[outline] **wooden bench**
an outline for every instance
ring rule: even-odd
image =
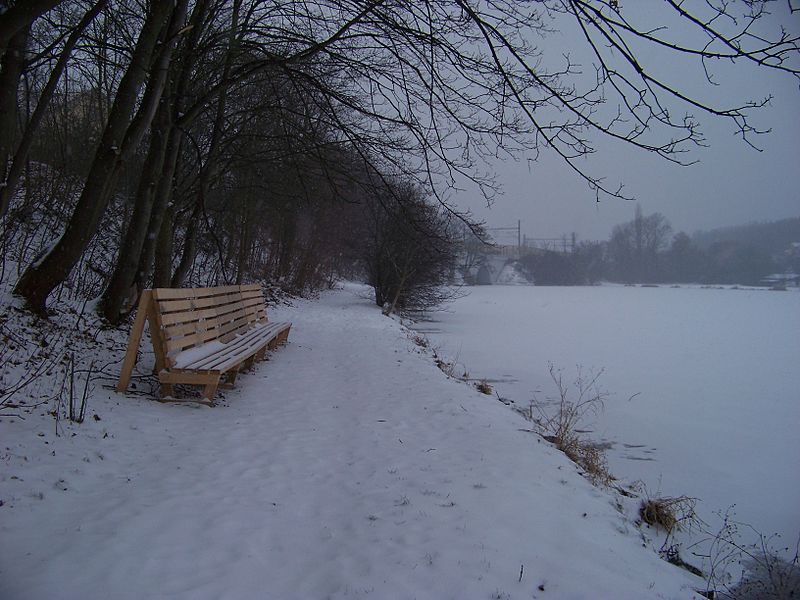
[[[203,396],[210,405],[219,385],[232,385],[241,367],[249,368],[254,361],[264,359],[267,351],[286,341],[291,327],[291,322],[272,323],[267,320],[265,302],[259,285],[177,289],[163,288],[143,291],[132,330],[116,391],[127,391],[146,320],[148,324],[155,355],[155,370],[158,376],[163,397],[174,397],[173,384],[204,385]]]

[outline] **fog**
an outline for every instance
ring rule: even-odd
[[[655,56],[648,54],[644,58],[658,65],[659,71],[666,79],[705,98],[730,106],[772,97],[770,104],[751,113],[753,127],[770,132],[749,137],[755,149],[743,141],[732,122],[704,115],[685,106],[673,105],[672,110],[691,114],[699,121],[706,140],[706,147],[694,147],[680,159],[696,162],[690,166],[679,166],[641,150],[596,139],[596,153],[578,164],[592,175],[604,178],[608,186],[624,185],[623,193],[640,203],[644,213],[662,212],[677,231],[693,232],[697,230],[800,216],[800,95],[797,81],[790,76],[751,66],[712,65],[716,85],[708,85],[696,63],[678,62],[671,55]],[[535,237],[556,237],[574,232],[582,239],[607,239],[614,224],[632,219],[635,202],[609,198],[597,202],[594,193],[554,154],[544,149],[536,160],[531,154],[515,160],[497,160],[491,165],[504,192],[489,207],[478,191],[467,186],[452,196],[454,203],[491,227],[515,226],[520,219],[523,234]],[[546,57],[569,52],[572,60],[577,60],[570,32],[565,30],[541,42]],[[800,17],[781,14],[782,24],[790,30],[800,30]],[[637,18],[651,17],[644,8]],[[626,4],[628,13],[640,7]]]

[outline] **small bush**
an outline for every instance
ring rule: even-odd
[[[483,379],[475,383],[475,386],[478,391],[486,395],[492,395],[493,389],[489,383],[484,379]]]
[[[639,515],[646,524],[663,529],[669,535],[684,525],[689,526],[698,522],[695,511],[696,499],[685,496],[657,498],[650,498],[642,500],[639,511]]]
[[[586,375],[579,366],[572,385],[565,382],[561,372],[551,364],[548,371],[559,393],[555,400],[555,410],[534,398],[528,410],[521,413],[539,425],[543,437],[553,443],[581,468],[588,479],[596,485],[608,485],[613,479],[608,470],[606,458],[601,446],[584,439],[581,426],[590,414],[597,414],[603,410],[606,394],[598,389],[597,382],[603,371]]]
[[[800,597],[800,536],[793,549],[780,543],[780,535],[766,536],[751,525],[734,520],[731,507],[723,516],[722,528],[712,535],[710,548],[707,555],[700,555],[708,561],[707,592],[715,598],[727,600],[782,600]],[[750,535],[756,535],[757,542],[748,544],[741,541],[740,529],[749,530]]]
[[[609,485],[614,478],[609,472],[607,460],[605,454],[600,446],[584,440],[578,440],[566,447],[558,446],[570,459],[583,469],[585,475],[594,485]]]
[[[643,521],[652,526],[664,529],[667,533],[671,533],[677,524],[677,518],[668,503],[660,499],[658,500],[643,500],[640,506],[639,513]]]

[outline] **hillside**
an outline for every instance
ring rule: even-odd
[[[704,231],[696,232],[693,237],[700,247],[706,249],[719,242],[737,242],[763,251],[771,255],[777,255],[785,251],[792,242],[800,242],[800,216],[771,222],[753,223]]]

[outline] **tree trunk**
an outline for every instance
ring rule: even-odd
[[[48,81],[39,98],[34,111],[27,124],[6,176],[2,178],[5,171],[0,165],[0,180],[5,180],[5,186],[0,187],[0,219],[6,214],[22,173],[27,163],[28,153],[33,142],[34,134],[38,128],[55,93],[57,85],[75,46],[83,32],[106,5],[109,0],[98,0],[91,10],[87,12],[69,37],[63,48],[56,64],[49,76]],[[4,127],[0,124],[0,157],[6,158],[8,150],[3,147],[7,141],[12,140],[11,136],[6,137]],[[0,105],[4,102],[6,94],[11,92],[12,88],[0,77]],[[16,106],[16,93],[13,101]],[[0,106],[0,115],[4,109]]]
[[[8,170],[14,149],[14,141],[16,137],[18,102],[18,91],[20,80],[25,64],[25,57],[30,29],[26,27],[14,35],[9,42],[8,50],[0,61],[0,184],[6,183]],[[7,209],[0,203],[0,218],[4,215]],[[4,189],[4,184],[0,189],[0,192]]]
[[[172,270],[173,246],[173,239],[174,211],[173,206],[167,206],[164,212],[156,243],[154,249],[154,261],[153,284],[153,288],[166,287],[170,287]]]
[[[41,259],[28,267],[17,283],[14,292],[24,298],[29,309],[42,314],[46,313],[46,299],[53,290],[64,281],[81,256],[97,229],[115,188],[116,181],[125,161],[134,151],[151,120],[161,95],[166,77],[166,67],[173,43],[161,44],[161,54],[149,79],[147,90],[139,105],[139,92],[154,62],[158,41],[173,8],[172,0],[155,1],[140,34],[129,66],[121,81],[103,134],[83,190],[63,235]],[[173,20],[173,30],[183,18]],[[180,13],[180,6],[174,10]],[[173,35],[164,39],[174,39]]]
[[[138,292],[145,288],[153,272],[159,245],[161,241],[162,224],[167,221],[168,227],[164,235],[172,236],[174,215],[170,208],[173,196],[174,176],[176,172],[183,135],[181,131],[173,127],[170,133],[165,162],[157,188],[146,235],[140,254],[134,284]],[[172,244],[170,240],[167,262],[170,266],[167,270],[171,275]],[[169,282],[169,274],[165,280]]]
[[[249,193],[245,198],[242,208],[241,236],[240,241],[236,274],[236,284],[241,285],[244,279],[244,275],[247,271],[247,266],[251,242],[250,207]]]
[[[139,252],[138,265],[129,286],[136,297],[148,284],[151,276],[155,270],[155,287],[165,287],[169,285],[172,271],[172,244],[174,212],[169,208],[173,192],[173,180],[177,169],[184,129],[190,124],[186,121],[180,129],[175,122],[181,111],[182,104],[190,81],[191,71],[197,60],[195,50],[203,32],[203,25],[208,9],[208,0],[200,0],[195,4],[190,20],[191,29],[186,42],[182,47],[174,95],[175,99],[171,107],[169,132],[163,166],[153,200],[147,230]],[[162,222],[167,224],[162,228]]]
[[[219,95],[208,153],[199,175],[199,188],[197,200],[189,222],[181,260],[171,280],[172,287],[181,287],[194,262],[196,250],[196,241],[198,233],[198,221],[204,209],[204,202],[210,191],[217,174],[219,153],[221,148],[227,103],[227,87]],[[227,82],[230,78],[233,58],[237,45],[237,35],[239,15],[242,0],[234,0],[232,10],[231,25],[221,80]]]
[[[170,286],[177,288],[181,287],[193,264],[196,252],[196,242],[197,238],[198,224],[202,210],[202,196],[199,196],[188,222],[181,259],[170,281]]]
[[[288,278],[291,272],[292,261],[296,244],[297,230],[296,216],[293,209],[291,207],[283,209],[281,217],[280,242],[279,257],[277,268],[277,273],[280,278]]]
[[[137,191],[132,215],[121,244],[118,258],[111,278],[104,292],[100,306],[101,313],[111,324],[115,324],[135,306],[138,294],[134,284],[157,192],[165,167],[167,144],[167,138],[170,134],[170,117],[171,107],[163,100],[153,123],[149,149],[143,167]]]
[[[13,46],[12,38],[21,31],[29,29],[34,20],[62,2],[64,0],[20,0],[0,15],[0,57],[4,56],[9,47]],[[7,6],[8,2],[1,2],[0,6]]]

